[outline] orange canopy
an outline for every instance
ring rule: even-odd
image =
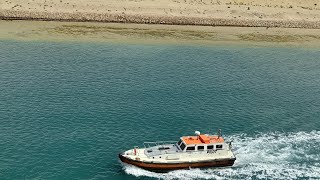
[[[202,135],[198,135],[200,136],[188,136],[182,137],[182,138],[186,145],[195,144],[206,144],[219,143],[224,142],[224,139],[222,137],[214,136]]]

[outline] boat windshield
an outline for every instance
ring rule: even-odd
[[[180,149],[183,151],[185,149],[186,145],[182,142],[180,146]]]
[[[177,146],[181,146],[180,145],[182,141],[181,139],[177,142]]]

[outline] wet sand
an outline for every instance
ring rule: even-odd
[[[127,24],[115,23],[72,22],[56,22],[34,21],[2,21],[0,23],[0,39],[4,40],[8,39],[27,41],[80,41],[123,43],[167,44],[196,44],[228,45],[265,46],[283,46],[306,47],[320,47],[320,35],[318,29],[281,28],[247,27],[224,27],[218,26],[214,27],[208,26],[188,26],[166,25]]]
[[[316,47],[320,46],[320,1],[308,0],[236,0],[232,1],[224,0],[163,0],[159,1],[149,0],[97,0],[93,1],[81,0],[5,0],[0,2],[0,19],[5,19],[0,22],[0,39],[38,40],[63,41],[67,40],[74,41],[80,41],[140,43],[165,43],[180,44],[185,42],[204,44],[243,44],[257,46],[287,46]]]

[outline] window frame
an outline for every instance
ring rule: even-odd
[[[214,149],[214,145],[207,145],[207,150],[213,150]],[[212,148],[209,148],[210,147]]]
[[[201,145],[202,146],[197,146],[197,151],[204,151],[205,150],[205,146]],[[199,149],[199,147],[202,147],[202,149]]]
[[[215,146],[216,150],[222,150],[223,149],[223,145],[221,144],[219,144]],[[219,146],[219,147],[218,148],[218,146]]]
[[[184,150],[185,148],[186,150],[186,144],[183,142],[182,142],[179,147],[183,152]],[[182,146],[183,144],[183,148],[182,150]]]
[[[195,151],[195,146],[187,146],[186,151]],[[193,148],[191,150],[187,148]]]
[[[180,139],[177,143],[178,146],[180,146],[183,141]]]

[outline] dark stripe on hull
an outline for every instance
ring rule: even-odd
[[[130,159],[125,157],[121,154],[119,154],[119,157],[122,162],[129,164],[134,165],[141,168],[154,171],[167,171],[181,169],[196,168],[213,167],[217,167],[232,166],[234,163],[236,159],[236,158],[229,159],[225,159],[210,161],[195,162],[181,163],[159,163],[143,162],[135,160]]]

